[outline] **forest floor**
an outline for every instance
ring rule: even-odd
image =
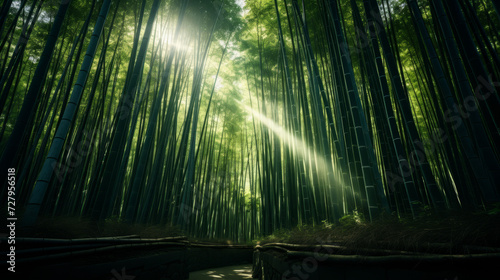
[[[448,212],[440,215],[433,214],[416,219],[407,219],[388,217],[371,222],[365,222],[362,216],[351,215],[341,218],[337,224],[324,223],[316,226],[300,226],[290,230],[277,230],[271,235],[249,242],[243,245],[262,245],[270,243],[282,243],[311,245],[326,244],[339,245],[350,250],[369,248],[373,249],[400,250],[411,252],[418,252],[452,254],[464,254],[479,250],[484,247],[500,252],[500,212],[480,213]],[[186,235],[177,227],[169,227],[134,225],[111,221],[98,225],[87,220],[68,217],[41,219],[33,231],[19,235],[23,237],[56,238],[88,238],[133,235],[137,235],[143,238],[160,238]],[[220,244],[236,244],[226,240],[201,240],[187,236],[189,241],[193,242],[202,241]]]
[[[342,218],[339,225],[325,223],[318,226],[306,226],[298,227],[292,230],[285,230],[277,231],[259,241],[260,245],[272,243],[284,243],[310,245],[314,244],[319,245],[329,244],[334,245],[339,245],[350,252],[362,249],[397,250],[411,252],[447,254],[466,254],[476,252],[500,252],[500,213],[493,211],[488,213],[484,212],[478,213],[450,212],[425,216],[415,219],[398,219],[394,217],[383,218],[373,222],[365,222],[362,217],[352,215]]]

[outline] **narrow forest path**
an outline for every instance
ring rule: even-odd
[[[234,279],[252,279],[252,267],[249,263],[248,265],[242,265],[221,267],[217,268],[191,272],[189,276],[189,280],[219,279],[225,279],[229,280]]]

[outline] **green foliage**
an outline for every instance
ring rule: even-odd
[[[498,203],[491,205],[491,207],[488,211],[487,209],[487,214],[492,215],[496,215],[500,214],[500,203]]]
[[[335,225],[331,223],[327,220],[322,220],[322,222],[321,227],[325,229],[330,229]]]
[[[418,201],[417,201],[413,203],[413,204],[415,211],[419,214],[415,217],[418,218],[422,218],[431,216],[432,214],[431,210],[432,210],[431,206],[427,205],[424,205],[422,202]]]
[[[350,227],[362,224],[364,224],[366,221],[364,217],[364,214],[359,212],[355,209],[354,211],[353,209],[353,214],[345,215],[341,218],[339,220],[341,226],[346,227]]]
[[[410,251],[415,252],[438,253],[446,254],[453,253],[461,254],[470,250],[467,246],[483,246],[500,247],[500,215],[483,212],[473,214],[464,212],[447,212],[436,215],[430,215],[417,220],[409,219],[398,219],[394,217],[388,217],[367,223],[358,223],[353,215],[346,215],[341,220],[341,224],[333,227],[303,225],[287,231],[280,230],[260,240],[261,244],[275,242],[297,244],[332,244],[344,246],[338,253],[346,252],[350,254],[363,251],[363,249],[382,249]]]
[[[46,196],[40,196],[41,211],[47,216],[99,216],[111,233],[132,231],[124,221],[124,212],[142,225],[172,225],[183,219],[184,230],[194,239],[244,243],[263,235],[262,242],[313,243],[334,238],[352,246],[405,237],[413,244],[436,239],[446,242],[433,215],[439,208],[478,210],[488,205],[487,212],[492,218],[500,213],[500,205],[486,203],[499,191],[498,142],[498,99],[465,98],[462,93],[480,86],[496,94],[499,88],[477,82],[488,77],[494,84],[500,75],[498,56],[500,23],[491,1],[460,1],[459,10],[464,12],[464,28],[458,28],[459,13],[449,14],[451,32],[442,32],[443,21],[438,12],[447,12],[456,1],[442,1],[444,10],[431,1],[418,0],[412,10],[406,0],[326,1],[275,0],[249,1],[219,0],[113,1],[99,42],[95,47],[95,63],[87,70],[88,76],[82,94],[70,104],[80,103],[70,124],[61,120],[88,46],[102,1],[73,0],[63,24],[31,115],[25,120],[27,128],[16,143],[25,148],[11,158],[20,178],[15,201],[25,206],[49,151],[58,125],[63,123],[69,132],[52,167],[59,174],[49,182]],[[60,2],[54,1],[21,1],[28,4],[16,17],[19,1],[14,1],[0,30],[0,74],[4,84],[0,88],[0,150],[4,150],[23,104],[46,42]],[[18,59],[13,55],[23,31],[30,28],[34,27]],[[452,42],[473,46],[461,49],[453,58],[449,47]],[[473,102],[479,118],[473,123],[465,107]],[[483,127],[486,134],[459,135],[458,129],[474,131]],[[28,19],[30,9],[42,4],[37,20]],[[73,221],[57,225],[86,232]],[[158,15],[148,24],[149,15],[155,15],[152,3],[159,3]],[[459,128],[450,119],[450,113],[462,118]],[[368,22],[375,11],[380,9],[380,21]],[[468,227],[458,217],[446,221]],[[445,228],[460,236],[460,231],[448,223]],[[10,75],[7,70],[14,61],[20,61]],[[419,27],[413,19],[420,13],[423,19]],[[426,41],[419,34],[427,30],[430,36]],[[446,100],[458,106],[447,110]],[[475,31],[467,39],[465,27]],[[152,27],[151,37],[146,36],[146,26]],[[180,18],[178,39],[173,38]],[[383,217],[385,211],[400,219]],[[90,30],[81,29],[87,18]],[[386,175],[390,172],[396,174],[392,181]],[[441,75],[435,75],[436,68],[443,68]],[[457,75],[463,66],[466,74]],[[433,45],[437,53],[428,53]],[[408,246],[402,240],[398,247]]]

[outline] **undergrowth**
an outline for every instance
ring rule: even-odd
[[[290,230],[277,230],[272,234],[261,239],[258,244],[277,243],[306,244],[331,244],[343,246],[350,249],[367,248],[412,251],[436,251],[454,253],[464,253],[464,246],[487,247],[493,247],[500,248],[500,213],[496,211],[490,211],[486,213],[475,213],[453,212],[423,216],[418,219],[414,219],[390,217],[384,217],[369,223],[361,216],[355,213],[343,217],[334,224],[324,221],[318,225],[302,225]]]
[[[250,242],[242,243],[246,245],[277,243],[306,244],[332,244],[355,250],[359,248],[368,248],[411,251],[426,251],[439,250],[452,253],[464,253],[464,246],[475,246],[500,248],[500,211],[495,208],[485,212],[477,213],[455,212],[448,212],[439,214],[423,215],[417,219],[386,216],[371,222],[367,222],[365,217],[357,212],[347,215],[332,223],[326,220],[316,225],[300,225],[292,229],[283,229],[277,230],[272,234]],[[132,225],[116,219],[108,219],[100,224],[90,220],[72,217],[56,217],[54,218],[41,218],[33,229],[28,232],[22,232],[18,237],[71,238],[89,238],[133,235],[137,235],[143,238],[155,238],[179,236],[187,236],[180,228],[171,226],[147,225]],[[187,235],[189,240],[193,242],[234,245],[238,243],[225,239],[209,239],[191,238]],[[440,249],[432,244],[441,244]]]

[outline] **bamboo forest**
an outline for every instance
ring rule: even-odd
[[[500,219],[500,0],[214,0],[2,0],[0,16],[0,160],[2,220],[16,219],[16,235],[35,238],[40,227],[65,218],[70,222],[56,226],[61,229],[82,223],[101,233],[106,224],[139,225],[173,229],[193,240],[223,240],[227,243],[250,244],[298,230],[330,229],[347,223],[368,225],[392,218],[414,226],[424,219],[444,217],[450,213],[484,214]]]

